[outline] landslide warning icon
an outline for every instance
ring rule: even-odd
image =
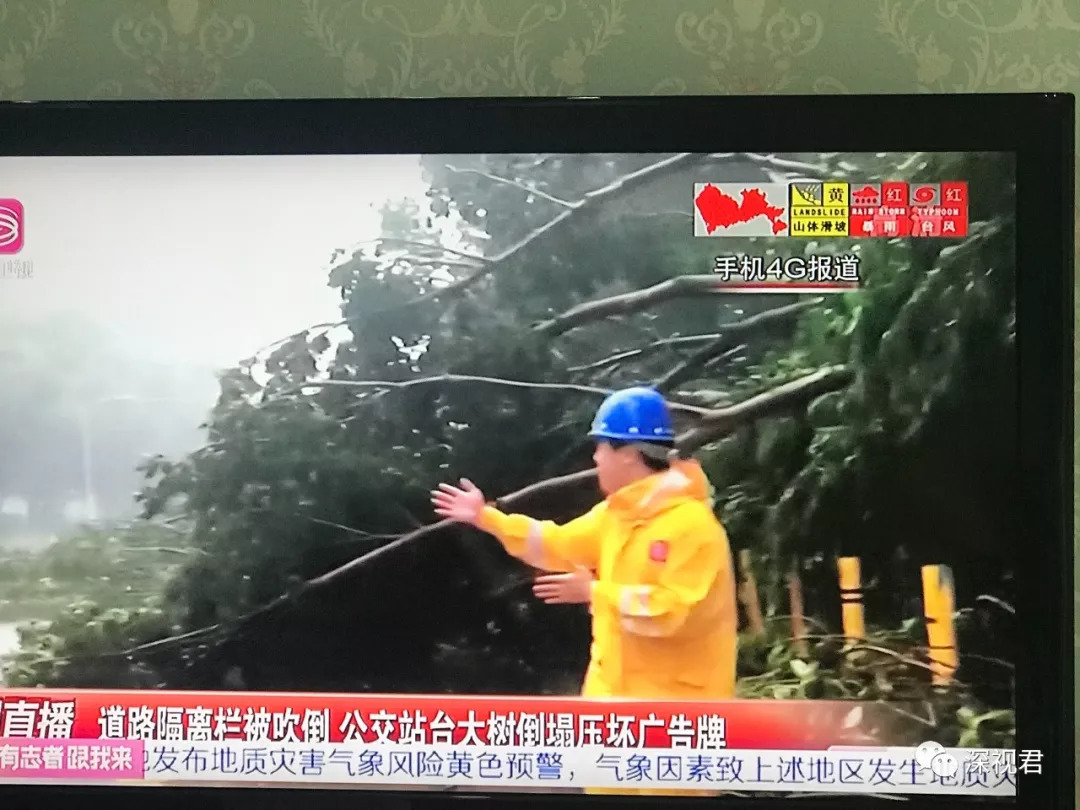
[[[847,182],[795,182],[790,185],[790,205],[791,235],[804,237],[847,236],[849,232],[849,213],[850,190]]]

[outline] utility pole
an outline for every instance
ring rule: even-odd
[[[92,435],[89,414],[86,407],[79,405],[78,415],[81,437],[81,456],[83,495],[85,514],[86,518],[91,521],[98,521],[98,511],[93,484]]]

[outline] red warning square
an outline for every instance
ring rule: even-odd
[[[941,187],[942,230],[941,235],[947,237],[961,237],[967,235],[969,222],[968,203],[968,187],[967,182],[942,182]]]
[[[911,235],[915,237],[937,237],[942,235],[943,217],[939,214],[932,213],[926,209],[918,209],[913,212],[911,219],[912,227]]]
[[[909,187],[907,182],[899,181],[890,181],[882,184],[882,190],[883,204],[892,207],[902,207],[906,209],[909,204]]]
[[[910,235],[910,225],[908,199],[908,183],[893,181],[891,182],[861,184],[852,188],[849,228],[849,234],[853,237],[882,237],[887,238]]]
[[[909,184],[903,181],[882,182],[882,205],[880,211],[880,215],[883,219],[881,227],[883,231],[880,235],[888,237],[899,236],[907,236],[911,234]]]
[[[936,237],[941,235],[942,221],[941,190],[940,184],[936,183],[928,184],[914,184],[910,192],[911,204],[910,214],[911,220],[911,237]]]
[[[874,218],[882,202],[881,185],[876,183],[853,185],[850,194],[849,227],[848,232],[850,236],[856,238],[877,236],[874,232]]]

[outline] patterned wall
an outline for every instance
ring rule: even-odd
[[[1080,91],[1080,0],[0,0],[0,99],[620,94]]]
[[[936,92],[1072,90],[1080,86],[1080,0],[567,0],[58,0],[0,0],[0,98],[46,99],[73,98],[594,94]]]

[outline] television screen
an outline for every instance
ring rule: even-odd
[[[0,781],[30,783],[767,797],[814,793],[1015,801],[1018,778],[1042,773],[1044,753],[1017,745],[1017,678],[1036,617],[1022,613],[1017,528],[1022,521],[1018,332],[1017,166],[1011,151],[473,152],[408,154],[24,155],[0,157],[0,410]]]

